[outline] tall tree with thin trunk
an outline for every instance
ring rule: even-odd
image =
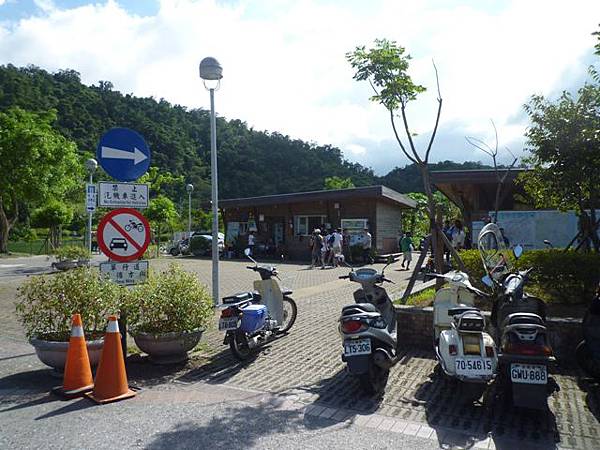
[[[440,90],[438,72],[434,62],[433,66],[436,76],[437,94],[437,111],[432,132],[425,148],[419,151],[415,144],[408,120],[407,109],[409,103],[417,98],[418,94],[425,92],[426,88],[414,82],[408,73],[409,63],[411,56],[405,52],[405,48],[392,41],[385,39],[376,39],[373,48],[368,49],[364,46],[356,47],[354,51],[346,54],[347,59],[355,71],[354,79],[358,81],[368,81],[374,93],[370,99],[382,105],[387,109],[395,138],[402,152],[411,162],[417,166],[422,176],[425,193],[427,197],[427,212],[430,223],[430,229],[435,231],[438,227],[435,221],[436,209],[436,204],[431,184],[428,166],[433,145],[439,124],[443,101]],[[464,267],[457,253],[452,247],[443,233],[439,233],[451,251],[453,256],[460,266]],[[437,270],[441,271],[442,261],[437,257]],[[398,130],[399,126],[398,120],[402,131]],[[421,269],[415,266],[415,270]]]
[[[466,137],[467,142],[492,158],[494,171],[497,181],[494,206],[495,210],[494,216],[492,219],[496,224],[498,215],[502,188],[511,170],[516,164],[518,160],[508,147],[505,147],[506,151],[510,154],[513,159],[512,163],[507,167],[499,167],[497,159],[499,154],[498,145],[498,136],[497,129],[493,120],[491,120],[495,135],[495,146],[492,147],[482,140],[474,137]]]

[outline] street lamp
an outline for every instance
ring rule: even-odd
[[[211,57],[206,57],[200,62],[199,69],[199,73],[200,77],[203,81],[205,87],[210,93],[211,115],[211,159],[212,213],[213,217],[212,226],[212,283],[213,303],[216,307],[219,301],[219,267],[218,232],[218,189],[217,166],[216,125],[214,102],[214,91],[220,87],[220,81],[222,77],[222,67],[216,59]]]
[[[194,189],[194,187],[191,183],[186,185],[186,190],[188,193],[188,239],[191,239],[191,196]]]
[[[92,240],[92,222],[93,210],[89,210],[92,208],[88,208],[88,215],[87,238],[87,248],[91,256]],[[85,161],[85,166],[89,174],[89,185],[93,185],[93,173],[96,171],[98,164],[96,160],[92,158],[90,158]],[[87,194],[87,188],[86,190],[86,196]]]

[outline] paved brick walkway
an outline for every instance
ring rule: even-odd
[[[153,395],[171,395],[184,398],[189,394],[175,394],[181,391],[192,393],[196,383],[234,386],[283,396],[294,404],[312,405],[304,413],[341,421],[351,418],[357,425],[394,431],[437,440],[441,446],[488,448],[551,448],[556,446],[568,448],[600,448],[600,387],[576,371],[560,368],[554,377],[562,390],[549,398],[549,410],[541,413],[515,410],[493,386],[484,396],[480,404],[466,405],[461,401],[457,385],[437,375],[435,369],[436,363],[431,352],[406,349],[402,360],[392,370],[385,394],[381,399],[363,396],[356,381],[346,374],[340,358],[341,344],[337,329],[337,319],[341,306],[352,301],[352,293],[359,285],[336,278],[347,271],[342,269],[305,270],[306,266],[278,264],[285,285],[295,290],[293,297],[298,303],[298,319],[290,333],[264,348],[254,360],[243,364],[233,359],[228,348],[222,344],[223,334],[213,328],[208,330],[188,363],[173,369],[149,365],[144,356],[132,356],[129,361],[130,380]],[[0,397],[0,402],[23,400],[31,392],[41,392],[39,372],[31,372],[31,380],[15,375],[18,368],[31,370],[41,367],[29,357],[1,360],[5,356],[26,352],[27,347],[13,334],[13,348],[0,353]],[[221,287],[223,295],[250,288],[257,274],[242,268],[246,263],[227,261],[222,264]],[[194,270],[204,282],[211,282],[210,262],[206,260],[180,259],[180,263],[188,270]],[[386,274],[398,284],[388,286],[392,296],[399,296],[409,274],[393,270],[393,265]],[[5,390],[7,379],[18,382],[11,392]],[[157,267],[165,266],[168,261],[152,262]],[[2,331],[0,338],[5,343],[6,334]],[[9,312],[4,305],[0,305],[0,311]]]

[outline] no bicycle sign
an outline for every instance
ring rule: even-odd
[[[145,252],[150,242],[150,225],[144,216],[136,210],[128,208],[120,208],[112,211],[105,215],[98,225],[98,243],[101,250],[106,255],[112,260],[119,262],[128,262],[141,258]]]

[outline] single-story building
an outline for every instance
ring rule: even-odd
[[[511,245],[520,244],[527,249],[545,248],[544,240],[548,240],[558,247],[567,246],[578,232],[578,219],[574,211],[562,212],[555,210],[536,210],[521,184],[516,182],[517,177],[527,169],[515,168],[510,170],[501,189],[497,222],[504,230],[505,235]],[[431,171],[431,183],[461,210],[464,223],[469,230],[468,237],[475,241],[485,223],[485,218],[491,217],[495,209],[495,199],[498,182],[494,169],[477,169],[473,170],[453,170]],[[505,173],[500,169],[501,176]]]
[[[373,243],[379,253],[388,253],[397,251],[399,237],[402,231],[402,211],[417,206],[413,200],[389,188],[379,185],[346,189],[305,192],[273,195],[256,197],[219,200],[219,206],[223,212],[226,234],[226,243],[232,245],[236,239],[242,239],[245,246],[250,231],[255,233],[257,244],[267,245],[280,251],[293,259],[310,259],[309,238],[315,228],[346,228],[351,235],[353,244],[361,242],[361,233],[367,227],[372,235]]]

